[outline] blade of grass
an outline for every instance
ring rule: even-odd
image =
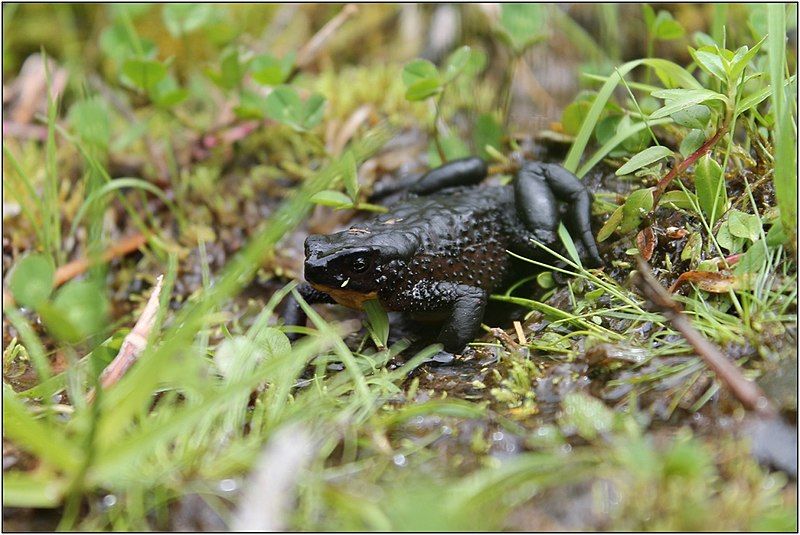
[[[784,229],[791,242],[796,240],[797,196],[796,124],[793,124],[792,114],[787,113],[786,94],[784,87],[784,66],[786,59],[786,29],[785,4],[767,4],[768,38],[768,54],[770,77],[772,92],[772,105],[775,122],[775,162],[774,183],[776,195]]]
[[[76,471],[84,455],[71,440],[68,436],[63,433],[58,425],[46,423],[34,417],[9,386],[4,383],[3,388],[3,430],[4,438],[12,441],[25,450],[35,454],[42,460],[54,467],[67,473]]]

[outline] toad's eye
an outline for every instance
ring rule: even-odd
[[[366,271],[369,266],[369,261],[365,258],[360,256],[355,258],[352,262],[352,270],[357,273],[362,273]]]

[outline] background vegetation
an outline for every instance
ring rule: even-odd
[[[796,5],[525,5],[408,5],[5,4],[4,12],[3,211],[3,529],[157,530],[238,528],[316,530],[796,530],[797,198]],[[350,311],[307,307],[311,328],[283,327],[279,305],[301,275],[303,237],[310,232],[330,232],[363,214],[386,209],[369,201],[374,187],[472,153],[491,161],[494,182],[507,182],[522,158],[557,161],[586,181],[595,196],[593,213],[605,269],[584,270],[568,235],[551,263],[532,262],[530,276],[492,301],[509,306],[486,318],[486,334],[451,367],[434,367],[427,359],[435,352],[399,319],[372,308],[365,319]],[[769,419],[747,410],[707,366],[703,356],[633,285],[637,256],[645,259],[697,330],[764,391],[778,416]],[[292,345],[284,334],[292,329],[311,335]]]

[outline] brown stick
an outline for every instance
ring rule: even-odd
[[[712,148],[727,131],[728,129],[727,125],[723,125],[716,133],[699,148],[676,166],[658,182],[654,194],[654,204],[653,211],[657,207],[659,199],[671,181],[680,173],[684,171]]]
[[[130,333],[125,337],[118,353],[114,359],[103,371],[100,376],[100,387],[105,390],[117,383],[124,375],[127,370],[134,364],[146,346],[148,337],[154,325],[159,305],[160,294],[162,289],[163,275],[159,275],[149,298],[139,318]],[[95,397],[95,393],[93,389],[88,395],[87,399],[91,403]]]
[[[749,410],[754,411],[764,417],[771,418],[776,416],[776,411],[762,390],[753,382],[744,377],[738,367],[724,356],[717,346],[710,342],[692,326],[691,322],[683,312],[681,307],[651,273],[651,267],[641,258],[637,256],[638,270],[634,282],[650,303],[660,310],[689,343],[726,388]]]
[[[138,249],[145,244],[146,240],[144,235],[138,233],[121,239],[120,241],[103,252],[101,258],[103,262],[107,262],[117,257],[125,256]],[[88,258],[82,258],[63,265],[56,270],[54,286],[57,287],[77,276],[83,273],[91,266],[92,260]]]
[[[298,53],[296,61],[296,69],[300,70],[308,66],[316,57],[325,44],[348,19],[358,11],[358,6],[354,4],[347,4],[340,12],[329,21],[302,47]]]

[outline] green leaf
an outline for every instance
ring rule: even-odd
[[[766,243],[762,240],[758,240],[752,244],[734,267],[734,273],[738,275],[742,275],[750,273],[758,273],[763,270],[768,257],[768,253]]]
[[[707,106],[700,104],[692,105],[684,109],[671,114],[673,121],[678,124],[690,128],[702,130],[707,126],[711,118],[711,111]]]
[[[9,286],[15,300],[22,305],[34,309],[41,305],[49,296],[53,289],[55,270],[52,260],[44,254],[33,254],[26,256],[16,263],[11,272],[9,282]]]
[[[655,39],[662,40],[673,40],[681,38],[685,33],[685,31],[681,24],[677,22],[669,12],[660,9],[652,25],[652,34]]]
[[[103,150],[108,148],[110,137],[110,129],[108,109],[104,101],[98,97],[90,97],[90,98],[76,102],[70,108],[68,115],[68,121],[79,137],[85,143],[91,145]]]
[[[733,209],[728,215],[729,232],[736,237],[748,239],[754,243],[761,236],[762,228],[761,221],[758,216]]]
[[[646,149],[635,155],[627,162],[616,171],[616,175],[619,176],[631,173],[646,166],[650,165],[664,158],[673,154],[672,150],[663,146],[654,146]]]
[[[338,208],[348,207],[352,206],[352,201],[348,196],[341,192],[333,190],[324,190],[313,195],[310,200],[316,204]]]
[[[163,6],[162,17],[166,27],[170,34],[174,37],[179,37],[199,29],[206,25],[211,19],[214,13],[215,7],[213,4],[203,3],[170,3]]]
[[[427,79],[419,80],[408,87],[405,96],[408,101],[419,101],[438,94],[442,91],[442,82],[437,78],[429,78]]]
[[[167,67],[162,63],[156,60],[137,58],[126,59],[122,67],[122,72],[129,82],[136,87],[145,91],[149,91],[167,76]]]
[[[636,190],[631,193],[622,207],[623,217],[618,229],[620,233],[624,234],[633,230],[639,226],[642,217],[652,209],[654,204],[654,199],[653,190],[649,188],[645,188]]]
[[[689,131],[680,144],[679,151],[683,157],[688,157],[702,146],[706,139],[704,131],[699,129],[694,129]]]
[[[415,59],[405,65],[402,72],[402,78],[404,85],[408,88],[420,81],[430,79],[438,79],[439,73],[435,65],[430,61],[423,59]]]
[[[149,94],[154,103],[163,108],[170,108],[184,101],[188,96],[188,91],[179,87],[174,77],[169,75],[164,78],[150,90]]]
[[[709,219],[710,224],[715,223],[721,216],[725,210],[727,203],[727,197],[721,165],[713,159],[710,154],[706,154],[695,166],[695,188],[699,204],[702,211]]]
[[[149,11],[153,4],[146,2],[138,3],[140,2],[134,2],[130,3],[116,3],[107,5],[114,20],[118,20],[124,16],[135,20]]]
[[[291,343],[289,339],[281,330],[272,327],[268,327],[258,334],[255,341],[262,350],[266,351],[267,358],[274,358],[280,355],[291,352]]]
[[[716,235],[716,239],[718,244],[732,253],[737,253],[741,251],[745,242],[742,238],[737,238],[731,235],[729,229],[729,223],[726,219],[720,226]]]
[[[728,100],[726,96],[714,91],[703,89],[671,89],[652,92],[652,96],[666,100],[665,106],[654,112],[651,116],[652,119],[669,116],[673,116],[677,112],[682,111],[695,105],[711,100],[719,100],[726,104]]]
[[[585,121],[592,106],[592,102],[588,100],[579,100],[571,103],[564,109],[562,113],[561,122],[564,132],[570,135],[576,135]]]
[[[535,3],[501,3],[500,24],[508,38],[513,49],[518,53],[537,41],[544,39],[547,33],[548,16],[544,5]]]
[[[246,67],[241,61],[239,51],[235,48],[230,48],[223,53],[220,60],[220,68],[219,72],[209,68],[206,73],[215,84],[223,89],[229,90],[235,88],[240,84],[245,72]]]
[[[214,362],[217,368],[225,379],[231,382],[243,379],[252,373],[261,361],[267,357],[266,352],[250,339],[241,335],[223,340],[214,351]]]
[[[77,343],[89,336],[100,332],[107,324],[107,315],[109,307],[105,294],[93,283],[89,281],[71,281],[58,291],[52,304],[47,303],[41,307],[40,313],[45,324],[50,332],[59,339],[72,343]]]
[[[645,122],[640,122],[630,125],[624,129],[619,124],[615,135],[603,144],[583,165],[576,173],[577,176],[582,177],[607,155],[611,155],[615,154],[614,149],[626,140],[628,137],[641,134],[648,126],[653,127],[673,122],[670,118],[666,118]]]
[[[502,148],[502,140],[504,133],[501,123],[491,114],[481,114],[477,119],[473,133],[473,137],[476,149],[481,157],[488,160],[490,156],[486,148],[488,146],[500,152]]]
[[[303,104],[294,87],[283,85],[274,88],[272,92],[267,96],[265,103],[266,112],[268,117],[274,120],[290,126],[298,130],[304,129],[298,120]]]
[[[469,148],[463,140],[455,134],[451,136],[445,137],[439,139],[445,158],[445,162],[441,161],[435,142],[431,141],[428,147],[428,163],[431,168],[437,167],[449,161],[469,156],[470,152]]]
[[[624,215],[623,210],[623,206],[619,206],[611,215],[602,226],[597,235],[597,241],[602,242],[612,235],[614,231],[618,228],[622,221]]]
[[[688,210],[693,210],[697,202],[696,196],[689,192],[685,192],[681,190],[673,190],[665,193],[660,197],[660,205],[671,205],[677,208]]]
[[[309,130],[316,126],[323,120],[326,101],[325,97],[318,93],[314,93],[301,105],[299,121],[304,130]]]
[[[267,105],[266,98],[259,94],[245,89],[240,95],[238,104],[234,109],[235,114],[239,117],[245,119],[262,119],[267,116]]]
[[[690,54],[697,64],[706,72],[722,81],[727,81],[727,74],[724,62],[714,47],[708,46],[704,46],[696,50],[689,47]]]
[[[767,37],[765,36],[749,50],[746,46],[741,47],[735,56],[729,67],[728,74],[729,80],[734,83],[738,83],[739,77],[752,59],[753,59],[760,48],[765,41]]]
[[[635,154],[646,149],[649,145],[651,140],[649,133],[645,129],[635,130],[631,128],[633,124],[629,116],[624,115],[617,127],[618,132],[630,132],[621,143],[622,149],[628,153]],[[655,124],[654,121],[649,124]]]
[[[343,180],[347,193],[353,201],[357,200],[359,189],[357,170],[353,153],[349,151],[342,156],[342,164],[344,171],[343,176]]]
[[[367,325],[372,338],[379,350],[385,349],[388,341],[389,329],[389,322],[388,315],[378,300],[370,300],[364,302],[364,310],[367,316]]]
[[[453,80],[464,70],[468,63],[471,55],[471,50],[469,46],[462,46],[452,53],[445,62],[443,80],[445,84]]]
[[[253,79],[260,84],[264,85],[273,86],[279,85],[285,82],[291,73],[294,62],[294,54],[288,55],[280,60],[269,54],[262,54],[253,59],[250,65],[250,69]]]
[[[566,434],[577,433],[583,438],[590,441],[594,439],[599,435],[606,434],[612,430],[614,419],[614,413],[599,400],[584,392],[576,391],[568,394],[562,401],[562,409],[559,419],[559,425]]]
[[[137,46],[131,33],[124,25],[117,23],[107,28],[100,34],[99,41],[100,50],[110,59],[118,65],[122,64],[125,60],[138,54]],[[156,55],[156,45],[150,40],[136,36],[138,39],[138,46],[140,46],[143,57],[150,58]]]

